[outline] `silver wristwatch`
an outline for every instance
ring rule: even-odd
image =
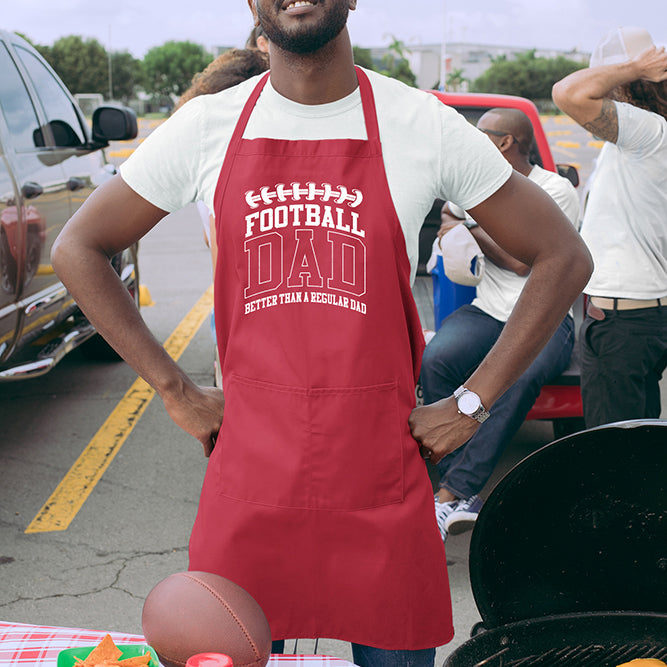
[[[475,393],[469,390],[462,385],[454,391],[454,396],[457,402],[459,412],[481,423],[482,423],[491,415],[484,407],[479,396]]]

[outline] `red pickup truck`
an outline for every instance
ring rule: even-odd
[[[474,124],[489,109],[497,107],[520,109],[529,117],[533,126],[535,139],[530,160],[548,170],[557,172],[570,179],[575,187],[579,184],[577,169],[570,165],[559,165],[555,164],[536,106],[528,99],[507,95],[491,94],[457,93],[430,91],[444,103],[454,108]],[[569,368],[552,384],[544,387],[526,419],[552,420],[555,438],[583,429],[583,414],[579,382],[579,357],[576,344]],[[460,286],[450,282],[446,277],[443,270],[437,268],[432,273],[433,284],[435,325],[436,329],[447,314],[460,305],[471,301],[474,296],[474,288]],[[421,231],[420,242],[419,274],[425,275],[425,267],[430,255],[433,241],[440,226],[440,211],[443,201],[436,201]],[[583,295],[574,304],[575,327],[577,332],[584,315],[584,300]]]

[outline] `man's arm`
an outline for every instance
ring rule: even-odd
[[[53,247],[52,262],[55,270],[89,320],[131,367],[151,385],[162,398],[171,417],[177,424],[201,442],[206,455],[210,454],[212,442],[221,425],[224,402],[221,390],[197,387],[171,358],[146,326],[132,299],[109,262],[109,258],[137,241],[149,231],[166,213],[139,196],[118,175],[107,183],[97,188],[62,230]]]
[[[607,97],[614,88],[641,79],[656,82],[667,80],[667,55],[664,48],[651,47],[629,62],[584,69],[574,72],[553,86],[552,94],[555,104],[565,113],[571,117],[580,125],[602,140],[616,143],[618,136],[618,121],[615,104]]]
[[[513,272],[520,276],[526,276],[530,271],[530,267],[516,259],[503,250],[482,228],[477,225],[469,230],[482,251],[485,257],[498,266],[502,268]],[[441,210],[441,225],[437,235],[440,239],[455,226],[462,223],[463,219],[457,216],[450,207],[449,202],[445,202]]]
[[[499,267],[513,272],[522,277],[527,276],[530,272],[530,266],[518,260],[501,248],[480,225],[469,230],[482,251],[485,257]]]
[[[515,172],[497,192],[469,212],[499,246],[531,268],[526,284],[499,339],[478,368],[464,384],[478,394],[487,410],[510,387],[527,368],[552,335],[587,282],[592,271],[592,262],[589,252],[573,226],[550,196],[528,179]],[[474,420],[459,414],[453,397],[448,397],[431,405],[417,408],[411,413],[410,424],[413,435],[422,445],[433,451],[431,461],[436,462],[468,440],[479,425]]]

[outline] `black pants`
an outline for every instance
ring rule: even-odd
[[[659,418],[661,409],[659,381],[667,364],[667,306],[633,310],[604,310],[604,319],[598,320],[587,315],[582,325],[580,335],[582,359],[581,386],[586,428],[629,419]]]

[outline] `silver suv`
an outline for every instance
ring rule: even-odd
[[[81,344],[92,356],[113,357],[113,352],[84,317],[50,266],[51,245],[64,225],[95,187],[113,175],[116,169],[105,160],[104,149],[110,140],[133,139],[137,133],[136,117],[129,108],[114,106],[99,107],[94,111],[91,128],[72,96],[55,73],[35,49],[15,34],[0,30],[0,381],[36,376],[47,372],[70,351]],[[114,266],[137,301],[139,284],[136,246],[113,258]]]

